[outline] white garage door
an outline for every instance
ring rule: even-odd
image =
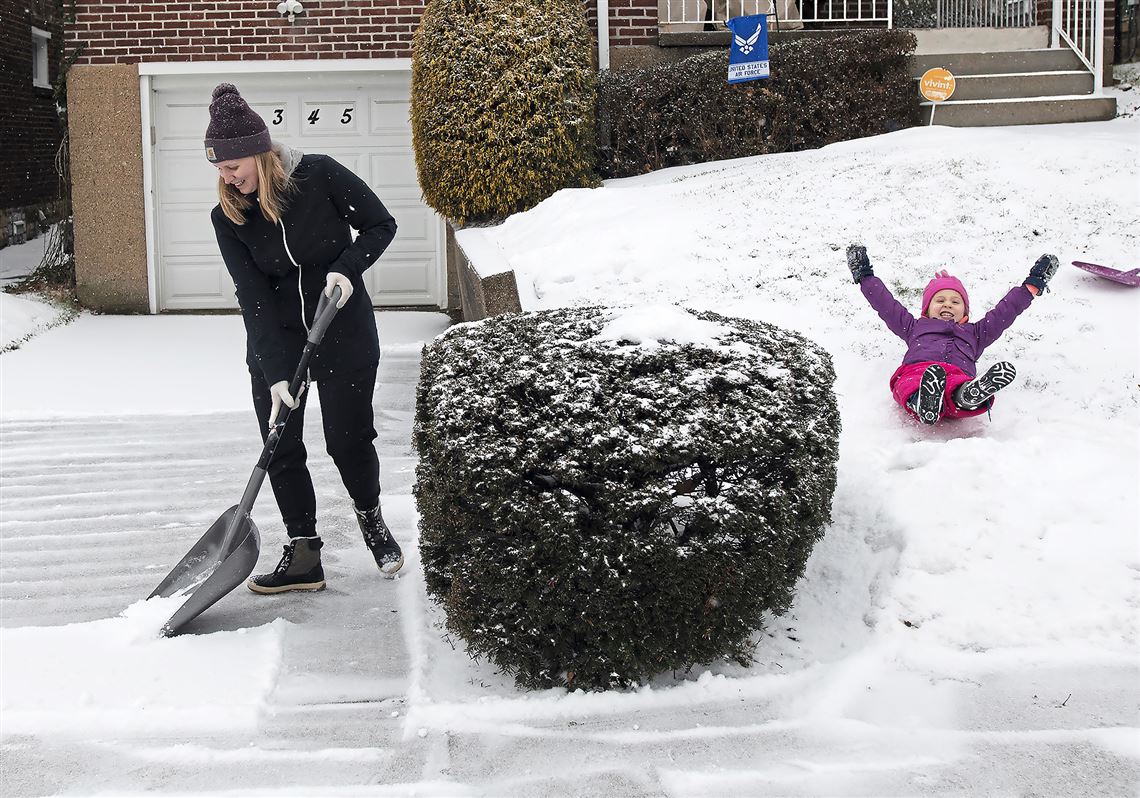
[[[268,124],[273,138],[307,152],[331,155],[366,181],[398,221],[398,234],[384,255],[364,276],[375,306],[442,305],[443,292],[443,230],[440,218],[422,202],[415,169],[409,118],[410,71],[383,72],[244,74],[227,77]],[[151,79],[153,164],[154,256],[159,310],[237,308],[233,284],[221,260],[209,216],[216,201],[216,169],[205,158],[202,142],[209,119],[208,107],[212,88],[224,79],[216,76],[158,75]]]

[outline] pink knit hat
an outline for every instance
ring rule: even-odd
[[[962,298],[964,306],[964,315],[968,317],[969,313],[969,297],[964,287],[960,281],[943,270],[937,273],[934,279],[930,281],[923,292],[922,301],[921,316],[926,317],[930,303],[934,295],[940,291],[946,289],[956,291]]]

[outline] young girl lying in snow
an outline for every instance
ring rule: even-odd
[[[902,363],[889,380],[894,399],[924,424],[934,424],[941,418],[960,418],[978,415],[989,410],[995,393],[1012,382],[1016,373],[1012,363],[998,362],[975,380],[977,358],[997,339],[1046,287],[1060,265],[1054,255],[1044,255],[1036,261],[1024,283],[1011,289],[993,309],[977,322],[969,322],[969,298],[961,282],[943,270],[930,281],[923,292],[920,318],[916,319],[896,300],[882,281],[874,275],[864,246],[852,244],[847,250],[848,265],[855,282],[891,331],[906,342],[907,350]]]

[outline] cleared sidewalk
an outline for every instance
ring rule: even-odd
[[[0,623],[5,627],[55,627],[113,618],[148,593],[222,511],[237,502],[260,451],[243,361],[244,331],[237,316],[82,317],[67,327],[51,330],[0,359]],[[155,789],[195,793],[226,788],[287,787],[303,792],[338,784],[389,783],[420,782],[425,755],[421,744],[399,751],[413,666],[404,617],[424,613],[411,491],[415,464],[410,442],[420,347],[450,323],[442,313],[380,313],[382,356],[374,401],[386,515],[408,558],[400,580],[381,579],[361,539],[346,495],[324,446],[318,402],[310,402],[306,415],[306,441],[317,494],[329,589],[317,594],[261,597],[238,587],[187,628],[188,635],[262,627],[280,618],[285,621],[276,676],[252,727],[222,720],[226,707],[219,707],[215,732],[175,725],[139,741],[128,726],[90,734],[4,738],[3,795]],[[253,510],[262,538],[260,570],[274,567],[285,535],[268,484]],[[146,766],[146,749],[189,744],[200,750],[159,761]],[[245,662],[218,662],[219,685]],[[207,710],[220,693],[198,698]],[[329,757],[328,748],[353,753]]]

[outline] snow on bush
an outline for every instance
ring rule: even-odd
[[[727,657],[749,662],[750,640],[766,611],[784,612],[815,542],[829,522],[838,453],[839,420],[830,355],[800,335],[767,324],[665,306],[622,311],[595,307],[542,311],[456,326],[424,349],[413,439],[419,454],[415,493],[421,517],[420,547],[429,594],[445,608],[448,629],[464,640],[473,657],[486,657],[513,675],[520,687],[564,686],[597,689],[636,684],[655,674]]]

